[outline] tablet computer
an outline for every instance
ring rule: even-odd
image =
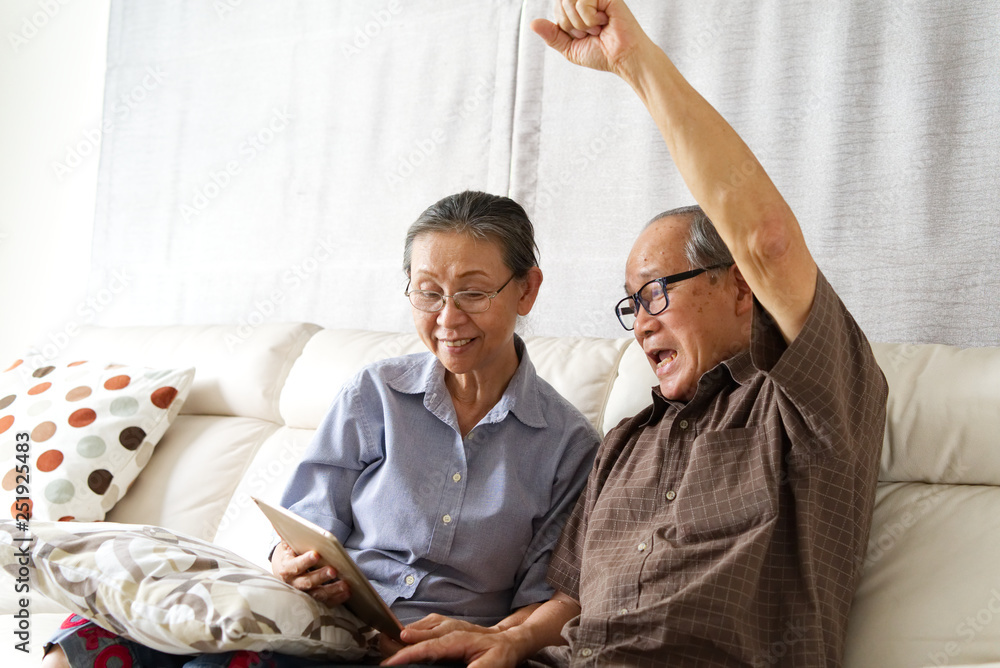
[[[271,523],[278,535],[299,555],[314,550],[320,555],[320,565],[329,565],[336,569],[339,578],[347,582],[352,596],[344,605],[359,618],[381,632],[396,640],[400,639],[401,624],[333,534],[284,508],[270,504],[255,497],[251,497]]]

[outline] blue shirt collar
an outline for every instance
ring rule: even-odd
[[[526,426],[540,429],[549,426],[539,407],[541,403],[538,393],[537,373],[522,339],[515,333],[514,344],[519,360],[519,365],[500,400],[483,419],[482,423],[500,423],[511,413]],[[386,379],[387,384],[396,391],[411,394],[423,393],[425,407],[443,421],[449,424],[455,423],[454,407],[444,381],[445,369],[438,359],[429,352],[414,356],[413,364],[401,368],[399,375]]]

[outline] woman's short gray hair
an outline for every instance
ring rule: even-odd
[[[647,227],[662,219],[670,217],[690,217],[691,221],[687,240],[684,247],[684,254],[693,269],[720,265],[729,266],[735,262],[728,248],[716,230],[712,222],[698,204],[673,209],[660,213],[647,223]]]
[[[403,267],[405,274],[410,275],[412,246],[415,238],[424,233],[441,232],[455,232],[465,234],[478,240],[489,240],[499,245],[505,265],[513,272],[515,278],[524,278],[531,268],[537,266],[537,248],[532,224],[523,208],[512,199],[477,191],[465,191],[444,198],[427,208],[408,229],[404,249]]]

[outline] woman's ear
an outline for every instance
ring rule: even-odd
[[[520,316],[526,316],[531,310],[538,295],[539,289],[543,279],[543,274],[539,267],[536,266],[529,269],[526,277],[518,282],[521,286],[522,292],[518,302],[518,307],[517,311]]]

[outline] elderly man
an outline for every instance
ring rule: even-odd
[[[400,652],[389,663],[434,658],[464,658],[476,667],[513,665],[530,657],[555,664],[653,666],[840,666],[851,599],[859,579],[870,526],[885,416],[886,384],[864,336],[813,261],[795,217],[752,153],[722,117],[692,88],[619,0],[584,0],[559,4],[555,23],[537,19],[531,27],[573,63],[618,74],[632,86],[654,118],[678,168],[700,206],[665,213],[642,230],[627,261],[625,291],[616,313],[626,329],[632,329],[658,378],[652,405],[607,434],[589,479],[550,564],[549,580],[558,593],[516,628],[487,633],[438,618],[423,620],[404,631],[404,640],[419,643]]]

